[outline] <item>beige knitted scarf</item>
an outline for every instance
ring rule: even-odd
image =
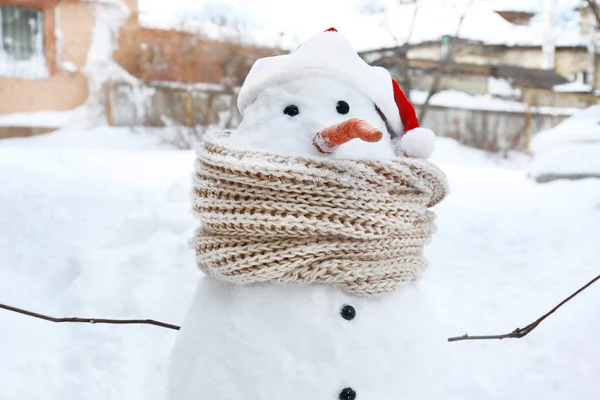
[[[190,243],[195,250],[198,265],[202,271],[218,279],[244,284],[257,282],[310,284],[315,283],[330,284],[356,294],[370,295],[392,291],[400,285],[416,280],[427,265],[421,251],[434,232],[434,213],[427,209],[442,201],[448,190],[444,174],[429,161],[401,157],[388,162],[341,159],[289,157],[235,148],[230,145],[227,133],[208,133],[197,155],[193,195],[193,209],[201,224]]]

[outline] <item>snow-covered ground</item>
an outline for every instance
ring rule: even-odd
[[[60,128],[68,125],[72,122],[74,114],[73,110],[67,111],[51,111],[29,112],[13,114],[8,114],[0,115],[0,126],[18,126],[31,127],[35,126],[53,128]]]
[[[194,154],[161,147],[159,141],[142,134],[135,135],[123,130],[101,128],[90,132],[64,131],[28,139],[3,140],[0,144],[0,302],[58,315],[156,318],[179,324],[197,275],[187,241],[194,223],[188,212],[188,183]],[[74,399],[161,399],[165,363],[175,332],[151,326],[58,325],[0,310],[0,399]]]
[[[437,208],[439,230],[427,252],[431,265],[423,284],[434,301],[446,325],[448,335],[506,333],[532,322],[578,288],[600,273],[600,178],[577,181],[558,181],[543,185],[527,180],[522,169],[484,160],[475,150],[466,151],[453,145],[444,145],[435,158],[449,175],[452,195]],[[593,286],[566,305],[525,338],[500,341],[466,342],[453,343],[450,347],[457,358],[454,399],[600,399],[600,341],[600,285]]]
[[[194,154],[190,151],[173,150],[148,135],[120,129],[99,128],[91,131],[64,130],[41,137],[0,141],[0,302],[54,315],[126,318],[153,318],[180,324],[198,276],[187,242],[196,223],[189,212],[188,194]],[[446,170],[451,184],[451,196],[437,208],[439,231],[426,251],[432,265],[422,283],[444,323],[447,335],[503,333],[530,322],[600,272],[600,180],[562,181],[539,185],[527,178],[521,160],[502,161],[460,146],[451,140],[441,139],[434,160]],[[40,399],[51,400],[164,399],[163,386],[167,358],[176,332],[152,326],[128,326],[55,324],[0,310],[0,399]],[[600,398],[600,307],[600,286],[590,288],[521,340],[448,343],[457,360],[452,370],[455,385],[447,398],[464,400],[503,399],[588,400]]]
[[[544,182],[564,178],[575,179],[585,177],[600,177],[600,105],[594,105],[578,112],[571,117],[566,119],[553,128],[540,132],[534,136],[531,145],[533,157],[529,170],[531,175],[540,182]]]

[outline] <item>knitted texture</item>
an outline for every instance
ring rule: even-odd
[[[201,223],[190,243],[195,250],[199,268],[214,278],[243,284],[255,282],[313,284],[330,284],[355,294],[372,295],[392,291],[400,285],[417,280],[427,265],[421,251],[434,232],[434,213],[428,210],[447,195],[447,180],[437,167],[425,160],[408,158],[396,159],[389,162],[340,159],[290,157],[240,149],[230,146],[227,133],[208,133],[197,155],[193,195],[193,211]]]

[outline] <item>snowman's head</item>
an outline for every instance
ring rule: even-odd
[[[249,148],[289,155],[303,156],[329,154],[334,157],[349,158],[389,159],[394,156],[392,141],[384,120],[371,99],[354,87],[338,80],[324,77],[306,77],[285,82],[276,86],[265,88],[245,110],[243,119],[238,129],[232,136],[239,145]]]
[[[256,61],[250,71],[239,93],[238,106],[243,119],[237,131],[232,137],[238,139],[239,144],[251,148],[293,155],[305,155],[328,154],[333,157],[387,159],[395,156],[391,137],[401,138],[400,151],[405,155],[427,158],[433,150],[434,134],[430,131],[420,128],[414,108],[387,70],[377,66],[370,66],[354,50],[346,37],[332,28],[306,41],[297,49],[289,54],[263,58]]]

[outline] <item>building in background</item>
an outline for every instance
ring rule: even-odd
[[[165,29],[141,26],[140,30],[141,46],[138,68],[134,75],[144,81],[155,81],[189,83],[207,83],[218,84],[222,83],[224,78],[236,77],[240,82],[244,78],[257,58],[276,54],[279,50],[271,47],[240,43],[239,41],[218,41],[203,35],[201,31],[191,31],[183,29]]]
[[[470,69],[474,76],[481,75],[480,66],[495,67],[501,68],[511,66],[527,70],[529,75],[550,76],[543,71],[553,70],[556,76],[562,77],[563,83],[576,82],[581,85],[573,85],[580,92],[591,92],[595,89],[600,89],[600,74],[595,73],[600,65],[600,58],[594,48],[590,54],[590,42],[596,42],[590,35],[590,22],[595,22],[589,14],[588,8],[579,8],[581,19],[578,32],[570,30],[565,38],[555,38],[549,47],[547,43],[547,35],[540,36],[538,31],[533,29],[539,26],[531,23],[534,12],[500,10],[495,12],[508,23],[508,33],[513,26],[513,33],[522,36],[516,43],[510,43],[515,38],[507,38],[506,43],[502,43],[502,36],[490,41],[487,35],[482,32],[481,38],[471,36],[467,38],[447,36],[434,40],[421,41],[401,46],[367,51],[361,54],[370,62],[398,69],[399,75],[404,75],[399,69],[403,63],[403,59],[409,59],[410,68],[414,75],[418,75],[420,71],[431,72],[431,68],[442,59],[449,45],[451,49],[451,60],[455,67],[463,70]],[[465,83],[462,89],[468,92],[480,93],[486,86]],[[532,87],[550,89],[549,83],[559,83],[557,78],[552,82],[542,79]],[[548,64],[548,51],[552,52],[552,63]],[[416,85],[426,85],[425,81],[417,79]]]
[[[271,38],[259,46],[259,34],[212,21],[188,19],[180,22],[163,19],[150,23],[139,14],[137,0],[0,0],[0,115],[31,112],[72,110],[84,104],[94,103],[102,114],[102,121],[117,126],[181,126],[189,128],[212,126],[232,127],[239,118],[235,104],[237,90],[256,58],[283,53]],[[369,63],[387,68],[409,94],[419,111],[431,109],[422,122],[439,134],[459,138],[476,131],[479,141],[493,138],[493,142],[476,146],[488,149],[526,148],[532,134],[551,127],[577,110],[597,102],[600,86],[599,61],[596,45],[595,20],[587,8],[580,8],[581,20],[577,29],[561,27],[560,33],[554,32],[554,20],[523,9],[493,9],[483,0],[467,12],[463,31],[446,24],[446,11],[427,3],[412,2],[384,17],[385,23],[410,31],[410,17],[415,20],[415,33],[401,45],[377,48],[393,37],[393,43],[403,43],[402,35],[390,35],[370,17],[358,24],[365,29],[349,29],[349,38],[371,49],[358,53]],[[53,116],[45,126],[28,126],[26,116],[21,126],[0,123],[0,137],[44,132],[61,126]],[[555,0],[546,0],[546,9],[553,10]],[[455,29],[455,35],[443,35]]]
[[[88,84],[84,70],[95,36],[103,33],[93,31],[97,24],[96,9],[103,8],[112,15],[119,14],[126,17],[120,27],[120,32],[113,32],[119,43],[114,52],[114,59],[127,69],[135,69],[135,61],[131,51],[139,48],[139,42],[137,38],[137,0],[0,0],[0,114],[49,110],[69,110],[82,104],[88,97]]]
[[[210,88],[219,91],[232,91],[227,86],[238,86],[256,58],[277,53],[273,48],[209,39],[196,29],[161,29],[140,26],[137,0],[0,0],[0,115],[35,112],[72,110],[84,104],[93,94],[95,102],[102,103],[109,123],[162,125],[168,119],[192,125],[189,114],[195,109],[187,104],[190,90]],[[27,117],[21,118],[17,124],[3,123],[0,127],[0,137],[30,135],[59,128],[62,122],[54,113],[47,118],[36,118],[38,126],[27,126]],[[158,107],[158,110],[139,111],[145,107]],[[192,88],[180,85],[205,84]],[[121,102],[113,104],[118,97]],[[144,118],[152,114],[153,118]]]
[[[218,126],[223,129],[235,126],[240,117],[236,104],[236,93],[256,59],[281,53],[279,48],[258,45],[249,40],[240,40],[248,36],[237,32],[231,34],[230,26],[206,26],[211,22],[201,21],[190,21],[168,27],[140,26],[140,52],[137,61],[137,68],[132,74],[135,79],[112,79],[107,86],[106,114],[109,124],[120,126],[181,126],[201,131],[208,126]],[[229,31],[217,35],[218,39],[205,33],[214,29]]]
[[[600,58],[597,53],[595,36],[590,36],[590,22],[595,22],[586,7],[578,10],[585,17],[579,25],[579,31],[570,29],[561,38],[553,33],[552,21],[546,16],[542,19],[546,29],[540,30],[540,19],[533,23],[534,13],[520,10],[503,9],[495,12],[504,36],[492,35],[486,31],[469,31],[467,37],[444,36],[436,40],[413,40],[409,44],[365,51],[360,53],[367,62],[387,68],[411,96],[418,109],[427,108],[423,123],[440,135],[453,137],[469,145],[495,151],[513,148],[527,149],[532,134],[552,127],[578,110],[598,103],[600,91]],[[481,14],[481,19],[493,21],[493,16]],[[477,12],[494,13],[481,7]],[[471,19],[477,19],[479,15],[471,15]]]

